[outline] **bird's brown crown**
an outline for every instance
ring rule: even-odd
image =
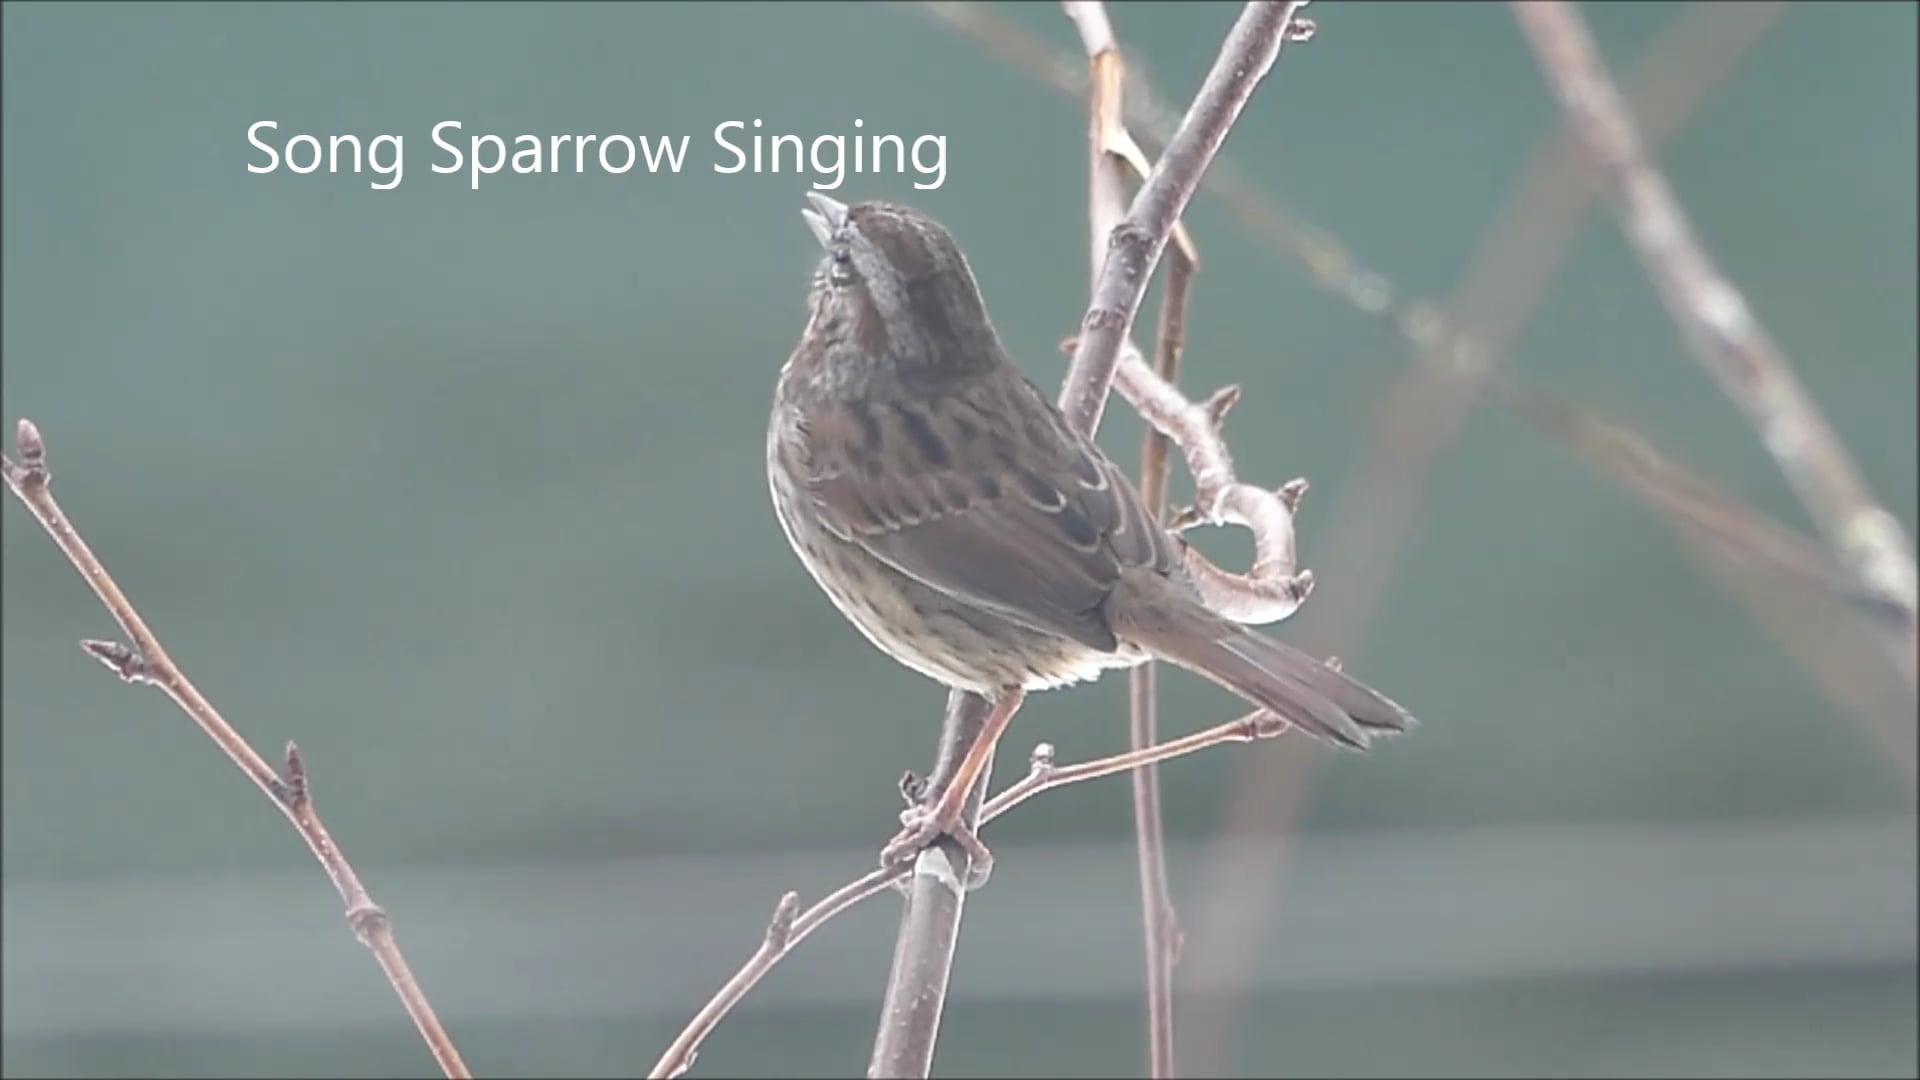
[[[826,340],[825,362],[890,365],[901,378],[943,378],[979,371],[1003,360],[1004,353],[988,318],[977,283],[952,236],[938,222],[904,205],[872,200],[847,206],[817,196],[807,218],[826,251],[815,273],[812,296],[815,327]]]

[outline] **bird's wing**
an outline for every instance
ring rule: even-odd
[[[838,403],[809,417],[807,483],[824,525],[911,577],[956,598],[1016,622],[1110,652],[1118,643],[1099,608],[1128,565],[1155,565],[1164,572],[1175,563],[1170,540],[1147,515],[1132,487],[1096,446],[1071,431],[1039,390],[1019,379],[1020,386],[989,397],[976,392],[894,405],[875,402]]]

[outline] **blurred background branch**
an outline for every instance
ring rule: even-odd
[[[1858,580],[1861,593],[1891,607],[1889,654],[1911,684],[1915,681],[1916,575],[1912,546],[1897,520],[1873,498],[1846,448],[1794,373],[1788,359],[1736,289],[1703,250],[1671,187],[1650,160],[1627,104],[1606,69],[1583,19],[1565,0],[1526,0],[1510,5],[1572,129],[1604,175],[1623,228],[1689,346],[1731,400],[1740,407],[1844,565]]]

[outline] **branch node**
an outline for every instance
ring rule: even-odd
[[[1223,428],[1226,415],[1241,398],[1242,388],[1236,384],[1229,384],[1218,389],[1208,398],[1203,407],[1207,414],[1212,427],[1217,434]]]
[[[1290,22],[1287,32],[1287,40],[1292,43],[1304,43],[1312,40],[1317,32],[1317,23],[1313,20],[1296,15]]]
[[[1247,737],[1248,741],[1262,740],[1276,737],[1290,729],[1291,723],[1277,714],[1262,710],[1253,713],[1245,718]]]
[[[309,805],[311,797],[307,773],[302,756],[295,742],[289,740],[285,748],[284,789],[281,793],[282,799],[290,809],[303,809]]]
[[[16,444],[20,453],[23,465],[30,468],[44,464],[45,450],[44,440],[37,427],[29,418],[21,417],[16,426]]]
[[[375,938],[388,932],[392,923],[384,909],[367,899],[355,905],[346,911],[346,920],[358,940],[367,947],[373,948]]]
[[[81,648],[111,670],[123,681],[132,685],[157,685],[157,680],[152,664],[141,652],[129,645],[115,641],[87,639],[79,643]]]
[[[1289,591],[1296,602],[1303,602],[1312,593],[1316,579],[1310,569],[1300,569],[1288,582]]]
[[[1290,513],[1295,513],[1304,496],[1310,489],[1309,481],[1303,477],[1297,477],[1279,486],[1274,493]]]
[[[912,770],[905,770],[898,783],[898,789],[905,803],[910,807],[920,806],[926,797],[928,781]]]
[[[1042,742],[1035,745],[1029,756],[1029,773],[1039,779],[1051,774],[1055,766],[1056,752],[1054,745],[1048,742]]]
[[[1130,216],[1123,219],[1113,227],[1108,236],[1108,251],[1122,251],[1136,248],[1143,251],[1152,247],[1154,240],[1153,233]]]
[[[1323,662],[1325,666],[1335,671],[1341,671],[1343,668],[1343,663],[1339,657],[1330,655]]]

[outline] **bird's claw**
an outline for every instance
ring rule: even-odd
[[[913,805],[902,811],[899,816],[903,827],[883,848],[880,857],[881,865],[891,868],[916,859],[921,852],[944,836],[951,837],[969,856],[969,869],[965,887],[970,890],[980,887],[989,879],[993,863],[991,851],[965,823],[958,820],[944,823],[939,821],[933,809],[924,805]],[[904,890],[905,878],[899,883]]]

